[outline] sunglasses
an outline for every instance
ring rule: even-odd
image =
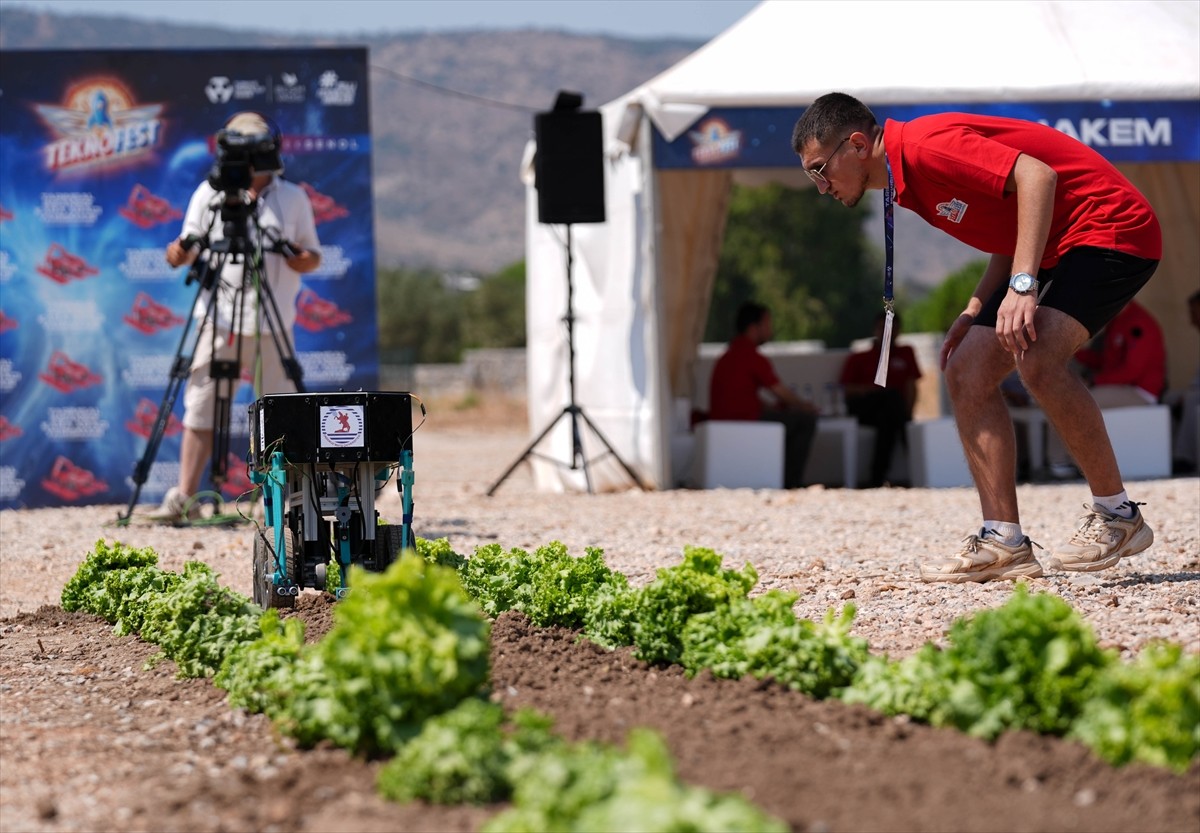
[[[805,172],[813,183],[828,185],[829,181],[823,174],[824,170],[843,145],[847,142],[850,136],[843,138],[836,148],[818,168],[812,169],[805,169]]]

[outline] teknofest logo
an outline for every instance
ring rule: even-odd
[[[138,105],[123,83],[111,77],[96,76],[77,83],[67,90],[61,105],[34,104],[36,112],[57,138],[44,148],[45,166],[50,172],[126,163],[148,154],[160,143],[162,130],[162,104]]]

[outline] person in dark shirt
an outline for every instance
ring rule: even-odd
[[[860,424],[874,427],[876,432],[869,487],[884,486],[897,443],[905,443],[906,424],[911,421],[916,398],[917,380],[922,376],[913,347],[894,343],[900,331],[900,316],[894,317],[886,386],[880,387],[874,383],[881,350],[886,315],[881,312],[875,320],[873,345],[869,349],[852,353],[847,357],[842,369],[840,380],[844,390],[847,410]]]
[[[816,428],[818,413],[816,406],[795,394],[779,378],[770,360],[758,348],[772,338],[771,312],[764,306],[754,302],[745,302],[737,311],[735,322],[736,333],[725,352],[714,365],[711,378],[709,418],[713,420],[760,421],[781,422],[785,427],[785,461],[784,488],[796,488],[802,485],[803,474]],[[763,391],[772,402],[769,407],[760,396]]]

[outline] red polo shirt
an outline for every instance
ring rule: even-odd
[[[1086,145],[1049,126],[1023,120],[959,113],[946,113],[917,118],[909,122],[886,121],[884,134],[886,151],[895,182],[895,201],[951,236],[988,254],[1013,255],[1016,239],[1017,195],[1003,193],[1005,182],[1021,152],[1035,158],[1053,168],[1058,175],[1051,226],[1041,268],[1051,268],[1069,250],[1083,246],[1106,248],[1157,261],[1162,256],[1161,229],[1152,208],[1142,194],[1108,161]]]
[[[779,379],[769,359],[758,351],[757,345],[747,337],[740,335],[731,340],[726,351],[714,364],[710,384],[709,418],[715,420],[731,420],[756,421],[760,419],[763,408],[758,393],[760,389],[772,387],[778,383]]]
[[[1094,371],[1093,385],[1130,385],[1138,387],[1156,400],[1160,398],[1165,387],[1166,355],[1164,338],[1158,322],[1141,306],[1131,301],[1105,328],[1100,351],[1084,349],[1076,353],[1076,358]]]
[[[904,390],[910,380],[914,382],[920,379],[922,374],[919,368],[915,352],[910,345],[893,344],[890,352],[886,388]],[[847,356],[839,378],[842,384],[873,384],[880,356],[880,345],[876,342],[866,350],[851,353]]]

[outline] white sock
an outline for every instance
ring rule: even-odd
[[[1125,506],[1129,501],[1126,490],[1117,494],[1109,496],[1092,496],[1093,503],[1110,513],[1125,518],[1132,518],[1135,510],[1132,506]]]
[[[1001,541],[1007,545],[1012,546],[1019,544],[1023,541],[1024,537],[1020,523],[1004,522],[993,520],[985,520],[983,528],[985,532],[992,531]]]

